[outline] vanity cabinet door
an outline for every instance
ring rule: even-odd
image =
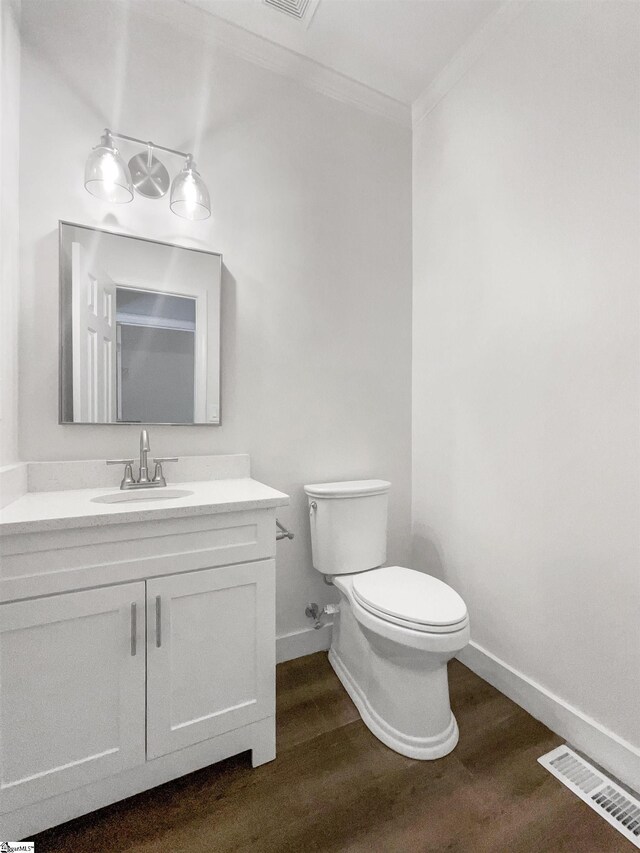
[[[6,812],[82,786],[145,762],[145,584],[140,582],[71,593],[0,605],[0,812]]]
[[[147,653],[147,758],[152,759],[275,714],[275,564],[272,559],[176,575],[147,581],[148,642]]]

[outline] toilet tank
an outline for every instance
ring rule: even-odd
[[[304,487],[308,497],[313,564],[316,569],[326,575],[337,575],[363,571],[381,566],[386,560],[388,494],[391,484],[383,480],[361,480],[308,485]]]

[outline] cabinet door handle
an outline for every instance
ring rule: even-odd
[[[137,652],[137,604],[132,602],[131,607],[131,656],[135,656]]]
[[[159,594],[156,598],[155,606],[156,616],[156,647],[161,647],[162,638],[161,635],[161,597]]]

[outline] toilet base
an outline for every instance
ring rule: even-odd
[[[407,757],[420,760],[433,760],[446,756],[456,747],[459,735],[457,723],[452,712],[448,724],[441,732],[434,736],[420,738],[406,735],[389,725],[371,706],[365,695],[335,650],[332,646],[328,655],[330,664],[357,708],[363,721],[374,735],[389,748]]]

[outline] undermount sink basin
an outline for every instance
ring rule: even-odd
[[[186,497],[192,495],[192,491],[184,489],[173,489],[161,487],[157,488],[134,490],[124,490],[117,492],[91,498],[92,502],[109,504],[114,503],[146,501],[159,501],[175,499]]]

